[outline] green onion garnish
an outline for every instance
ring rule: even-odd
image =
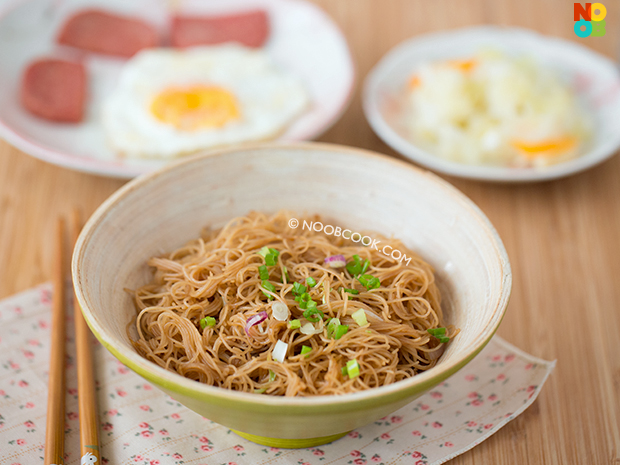
[[[261,280],[268,280],[269,278],[269,273],[267,268],[265,265],[261,265],[260,267],[259,265],[259,275]]]
[[[290,320],[289,323],[289,328],[292,329],[299,329],[301,326],[301,321],[297,319],[293,320]]]
[[[295,300],[298,300],[298,296],[299,297],[305,293],[306,293],[307,289],[304,285],[297,282],[296,281],[293,285],[293,293],[296,297]]]
[[[200,325],[203,330],[207,327],[214,327],[216,324],[216,319],[213,317],[208,316],[200,320]]]
[[[297,300],[301,309],[306,309],[308,304],[308,303],[312,301],[309,294],[308,293],[304,293],[296,298],[295,300]]]
[[[306,280],[306,282],[309,287],[313,287],[316,286],[317,283],[315,279],[311,277],[307,277]]]
[[[327,325],[327,337],[332,338],[334,335],[337,329],[340,324],[340,320],[337,318],[334,318],[330,319]]]
[[[450,338],[446,336],[445,335],[446,331],[446,327],[441,327],[439,328],[432,328],[427,330],[427,332],[438,339],[440,343],[445,343],[449,342]]]
[[[269,382],[271,382],[275,381],[276,377],[276,373],[271,370],[269,370]]]
[[[311,322],[317,322],[324,317],[324,313],[317,308],[317,304],[311,299],[307,304],[306,310],[303,313],[304,318]],[[320,315],[320,317],[316,317],[313,315]]]
[[[270,291],[271,292],[275,292],[275,286],[270,282],[266,280],[265,279],[262,283],[262,287],[266,290]],[[272,300],[273,298],[273,296],[269,294],[264,291],[261,292],[268,297],[268,300]]]
[[[290,280],[287,269],[284,265],[283,268],[283,275],[281,279],[282,282],[284,283],[288,283]]]
[[[263,258],[270,253],[269,247],[265,246],[264,246],[257,254],[262,256]]]
[[[350,262],[346,264],[346,268],[352,276],[356,276],[362,273],[362,266],[361,258],[357,255],[353,255],[353,260]]]
[[[305,354],[309,354],[312,350],[312,348],[304,345],[301,349],[301,355],[306,355],[306,358],[309,356]]]
[[[347,373],[350,379],[357,377],[360,373],[359,365],[358,363],[355,359],[351,359],[353,360],[348,361],[346,365]]]
[[[446,328],[445,327],[442,327],[438,328],[431,328],[426,331],[433,336],[444,336],[446,332]]]
[[[364,262],[360,275],[361,273],[362,275],[366,272],[370,265],[370,262],[367,258]]]
[[[368,322],[366,314],[364,310],[365,309],[360,308],[355,312],[351,315],[352,317],[359,326],[364,326],[368,324]]]
[[[369,275],[362,275],[357,278],[360,283],[369,290],[375,289],[381,286],[380,280],[376,277]]]
[[[260,389],[256,389],[255,388],[254,393],[258,394],[262,394],[262,393],[266,392],[266,388],[262,388]]]
[[[349,327],[346,325],[339,325],[336,330],[335,332],[334,339],[338,340],[339,339],[348,332]]]
[[[355,289],[345,288],[341,287],[339,290],[339,291],[343,289],[344,289],[344,291],[350,294],[354,295],[358,295],[359,293],[359,291]]]
[[[264,246],[259,252],[256,252],[265,259],[265,264],[268,266],[275,266],[279,253],[280,252],[275,249]]]
[[[348,372],[347,374],[347,369],[346,365],[341,368],[341,373],[343,376],[347,376]]]

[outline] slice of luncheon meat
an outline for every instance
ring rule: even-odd
[[[253,10],[248,12],[217,16],[187,16],[179,15],[172,17],[171,42],[174,47],[187,47],[201,45],[209,45],[232,41],[238,42],[244,45],[257,48],[262,46],[268,38],[270,26],[267,12],[262,10]]]
[[[41,59],[31,63],[26,70],[22,77],[20,97],[22,104],[30,113],[54,122],[80,122],[83,118],[86,95],[86,72],[83,64],[55,59]]]
[[[65,22],[57,39],[58,43],[75,47],[92,52],[125,57],[130,57],[142,49],[158,46],[159,40],[157,32],[150,24],[138,19],[114,14],[100,10],[80,10]]]

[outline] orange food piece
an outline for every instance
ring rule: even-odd
[[[573,148],[577,142],[575,138],[567,136],[553,139],[548,139],[537,142],[532,142],[516,140],[511,141],[511,145],[518,150],[526,157],[532,159],[540,156],[549,157],[554,157],[562,154]]]
[[[417,75],[413,75],[410,79],[408,83],[409,88],[412,89],[416,88],[421,85],[421,80]]]
[[[477,65],[477,61],[474,59],[470,59],[466,60],[448,60],[447,65],[453,67],[465,73],[469,72]]]

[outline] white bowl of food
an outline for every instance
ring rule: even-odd
[[[363,92],[364,112],[374,131],[392,148],[419,164],[445,174],[480,180],[513,182],[536,181],[563,177],[589,168],[612,156],[620,146],[620,74],[614,62],[584,47],[569,41],[541,35],[528,30],[485,26],[419,36],[398,45],[379,62],[367,77]]]
[[[250,146],[191,157],[128,183],[105,202],[87,222],[75,248],[72,267],[75,288],[84,316],[96,336],[120,361],[191,409],[255,442],[276,447],[308,447],[330,442],[409,403],[467,364],[488,342],[501,322],[511,290],[511,270],[506,252],[497,233],[481,211],[460,192],[436,176],[405,163],[367,151],[324,144]]]

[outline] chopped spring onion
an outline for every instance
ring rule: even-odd
[[[360,274],[361,274],[362,268],[362,262],[360,257],[356,254],[357,255],[353,255],[353,259],[352,261],[347,263],[346,266],[347,271],[354,277]]]
[[[288,306],[281,302],[274,302],[272,305],[272,315],[276,320],[281,321],[285,321],[289,318],[290,312]]]
[[[251,327],[257,325],[261,323],[268,318],[268,315],[266,311],[262,311],[255,315],[254,315],[247,320],[245,327],[245,331],[248,336],[250,335],[249,330]]]
[[[260,267],[259,265],[259,275],[261,280],[268,280],[269,278],[269,273],[267,268],[265,265],[261,265]]]
[[[257,254],[263,257],[263,258],[267,255],[271,253],[269,247],[265,246],[257,253]]]
[[[298,319],[293,320],[289,321],[289,328],[292,329],[299,329],[301,326],[301,321]]]
[[[311,300],[307,303],[307,307],[303,314],[306,319],[311,322],[316,322],[324,317],[324,313],[317,308],[317,303]],[[320,316],[314,316],[318,314]]]
[[[312,350],[312,348],[308,346],[303,345],[301,349],[301,355],[306,355],[306,359],[309,355],[306,354],[309,354]]]
[[[346,365],[347,373],[350,379],[357,377],[360,373],[359,365],[358,363],[355,359],[351,359],[353,360],[348,361]]]
[[[353,260],[346,264],[346,268],[353,277],[356,277],[364,274],[368,269],[370,265],[370,260],[366,259],[362,262],[361,258],[357,255],[353,255]]]
[[[338,340],[339,339],[347,333],[349,328],[347,325],[339,325],[336,330],[334,335],[334,339]]]
[[[341,368],[341,373],[343,376],[347,376],[348,372],[347,374],[347,369],[346,365]]]
[[[344,289],[344,291],[350,294],[354,295],[358,295],[359,293],[359,291],[355,289],[345,288],[341,287],[339,290],[339,291]]]
[[[264,394],[262,393],[266,392],[266,388],[262,388],[260,389],[256,389],[255,388],[254,393],[259,394]]]
[[[258,253],[260,255],[265,259],[265,264],[268,266],[275,266],[280,252],[275,249],[267,247],[263,247]]]
[[[208,316],[200,320],[200,325],[203,330],[207,327],[214,327],[216,324],[216,319],[213,317]]]
[[[446,332],[446,328],[445,327],[442,327],[438,328],[431,328],[426,331],[433,336],[444,336]]]
[[[286,357],[287,352],[288,348],[288,343],[283,342],[282,340],[278,340],[273,350],[272,355],[275,360],[282,363]]]
[[[368,324],[368,321],[364,309],[361,308],[355,312],[351,315],[352,317],[359,326],[364,326]]]
[[[307,277],[306,279],[306,283],[309,287],[313,287],[316,286],[317,283],[315,279],[311,277]]]
[[[269,382],[271,382],[275,381],[276,377],[276,373],[271,370],[269,370]]]
[[[440,328],[432,328],[427,330],[427,332],[438,339],[440,343],[448,343],[450,339],[449,337],[445,336],[446,330],[445,326]]]
[[[376,277],[369,275],[362,275],[357,278],[360,283],[369,290],[375,289],[381,286],[380,280]]]
[[[307,307],[308,303],[312,301],[309,294],[308,293],[304,293],[297,298],[296,299],[299,303],[300,308],[305,310]]]
[[[334,335],[337,329],[340,324],[340,320],[337,318],[333,318],[328,322],[327,329],[327,337],[332,338]]]
[[[262,288],[271,292],[275,292],[276,289],[274,285],[270,282],[266,280],[265,280],[263,281],[262,282]],[[273,296],[264,291],[262,291],[264,295],[268,297],[268,300],[272,300]]]
[[[283,268],[283,274],[281,280],[284,283],[288,283],[290,280],[288,272],[286,267],[284,265]]]
[[[324,264],[326,264],[331,268],[340,268],[345,266],[346,264],[346,260],[344,256],[345,255],[333,255],[335,256],[330,256],[326,258],[325,257]]]
[[[307,292],[307,287],[302,284],[296,282],[293,284],[293,288],[292,293],[296,296],[295,300],[296,300],[305,293]]]

